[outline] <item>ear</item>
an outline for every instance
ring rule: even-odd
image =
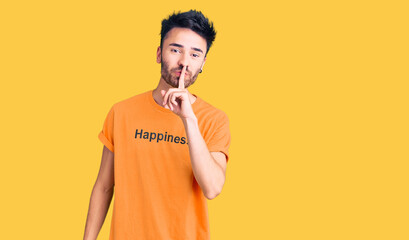
[[[161,63],[161,50],[160,45],[157,49],[157,53],[156,60],[157,63]]]
[[[205,57],[202,64],[201,68],[202,70],[205,63],[206,59],[206,57]]]

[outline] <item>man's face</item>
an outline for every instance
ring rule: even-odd
[[[186,88],[193,84],[205,62],[205,57],[207,44],[205,39],[191,30],[186,28],[178,28],[174,27],[169,31],[163,41],[162,50],[158,46],[157,55],[157,62],[161,64],[161,76],[165,82],[174,88],[178,88],[179,84],[178,83],[182,68],[186,65],[187,67],[185,75],[185,88]]]

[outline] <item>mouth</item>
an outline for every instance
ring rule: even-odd
[[[181,71],[177,71],[174,73],[178,76],[180,76],[181,75]],[[189,75],[190,74],[186,71],[185,73],[185,77]]]

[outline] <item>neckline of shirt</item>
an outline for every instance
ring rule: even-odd
[[[156,102],[153,97],[153,89],[152,89],[148,91],[146,95],[148,99],[148,100],[155,109],[161,112],[166,113],[170,113],[174,114],[171,110],[163,107],[156,103]],[[196,98],[192,105],[192,108],[196,108],[200,103],[201,99],[195,94],[192,93]]]

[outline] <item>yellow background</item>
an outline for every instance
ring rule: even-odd
[[[213,21],[218,32],[202,74],[189,90],[227,113],[231,123],[232,138],[226,183],[220,196],[208,202],[212,240],[245,239],[275,239],[279,240],[306,239],[409,239],[408,155],[408,65],[408,6],[402,1],[201,1],[197,3],[189,1],[33,1],[3,1],[0,5],[1,146],[2,154],[0,178],[1,186],[1,239],[82,239],[91,191],[98,173],[103,146],[97,137],[110,106],[116,102],[156,87],[160,76],[160,65],[155,62],[156,47],[159,46],[160,21],[175,10],[199,9]],[[112,210],[112,203],[98,239],[108,239]]]

